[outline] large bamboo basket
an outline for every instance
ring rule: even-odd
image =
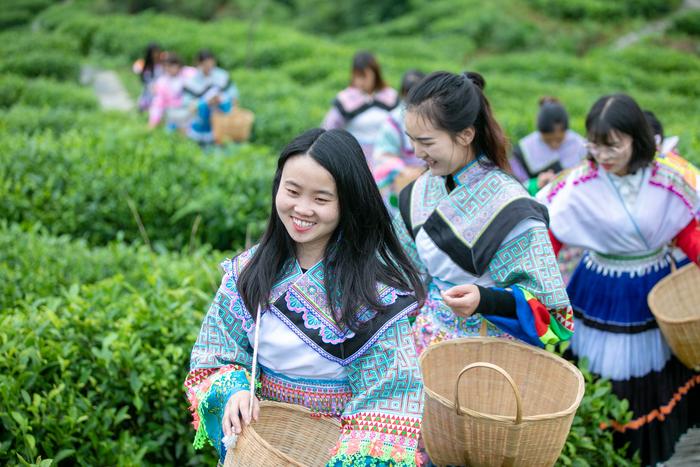
[[[336,419],[327,417],[312,417],[309,410],[301,406],[263,400],[260,404],[260,413],[259,420],[244,428],[236,443],[236,447],[228,452],[223,467],[280,467],[325,466],[330,457],[330,451],[337,443],[340,433],[340,424]]]
[[[538,348],[502,339],[481,337],[450,340],[431,346],[421,355],[420,362],[425,384],[425,408],[422,429],[425,445],[432,462],[438,465],[502,466],[551,466],[556,462],[564,445],[576,411],[584,394],[584,380],[580,371],[572,364],[557,356]]]
[[[648,304],[657,321],[664,336],[672,351],[683,364],[692,369],[698,369],[700,365],[700,271],[697,265],[692,263],[676,270],[656,284],[648,295]]]

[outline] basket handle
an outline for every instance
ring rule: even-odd
[[[457,415],[461,416],[465,415],[460,406],[459,399],[459,387],[461,379],[467,372],[475,368],[485,368],[493,370],[499,373],[507,380],[511,387],[515,396],[516,402],[516,414],[514,424],[517,425],[521,423],[522,419],[522,400],[520,392],[516,384],[510,375],[502,368],[493,364],[485,362],[478,362],[465,366],[460,372],[456,380],[455,387],[455,400],[454,404]]]
[[[256,321],[255,326],[254,340],[250,382],[249,391],[250,395],[249,400],[249,413],[252,417],[252,412],[254,399],[255,395],[255,381],[257,370],[257,362],[259,342],[259,336],[261,324],[262,312],[260,304],[258,307],[257,323]]]

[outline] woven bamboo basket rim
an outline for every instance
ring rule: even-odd
[[[266,449],[274,452],[292,465],[299,467],[306,467],[306,465],[299,462],[272,445],[260,435],[256,431],[253,424],[245,426],[246,436],[250,436],[255,442]],[[265,407],[272,407],[281,408],[290,411],[295,411],[312,417],[313,413],[305,407],[294,404],[283,403],[274,401],[260,401],[260,408],[261,412]],[[327,417],[328,421],[338,426],[337,427],[339,431],[341,427],[339,422],[333,418]]]
[[[674,287],[674,284],[678,277],[682,277],[686,275],[692,274],[692,270],[699,267],[693,262],[674,270],[668,275],[654,285],[647,298],[647,302],[652,312],[657,319],[666,323],[673,324],[688,324],[692,322],[697,322],[700,318],[700,316],[693,316],[682,318],[678,318],[667,316],[663,312],[664,307],[655,307],[656,298],[661,291],[668,287]]]
[[[441,347],[458,345],[466,343],[475,345],[479,344],[484,345],[507,345],[520,348],[530,352],[544,356],[568,370],[575,375],[578,382],[577,394],[575,399],[570,406],[565,409],[553,413],[523,416],[519,425],[527,423],[566,417],[576,412],[584,395],[585,389],[585,383],[581,373],[576,366],[560,357],[556,357],[548,351],[532,346],[494,337],[471,337],[453,339],[430,345],[429,350]],[[517,416],[490,414],[480,412],[464,407],[459,407],[461,411],[479,419],[514,423]],[[431,390],[428,386],[424,384],[424,392],[432,398],[456,411],[455,402]],[[421,367],[428,351],[421,353],[419,360]],[[490,362],[478,362],[482,363],[492,363]]]

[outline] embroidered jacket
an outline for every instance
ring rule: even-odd
[[[384,285],[377,286],[382,303],[389,305],[389,311],[381,314],[365,308],[358,310],[358,319],[365,324],[357,333],[338,325],[331,315],[324,286],[324,269],[322,261],[304,273],[296,261],[289,261],[283,268],[271,293],[271,299],[260,320],[258,356],[260,372],[256,377],[259,382],[258,396],[266,399],[302,405],[320,415],[340,417],[342,428],[328,465],[381,465],[414,466],[422,409],[422,381],[407,314],[418,306],[413,296]],[[225,455],[221,422],[226,401],[236,392],[248,389],[252,359],[252,344],[256,323],[242,301],[236,285],[242,269],[252,256],[254,250],[250,250],[222,264],[225,272],[221,285],[205,318],[191,357],[191,370],[185,382],[196,429],[195,448],[208,442],[216,447],[223,461]]]
[[[395,220],[395,227],[408,254],[429,279],[429,297],[416,322],[417,342],[421,348],[443,339],[479,335],[483,315],[489,323],[488,334],[495,336],[509,335],[535,345],[542,346],[569,339],[573,331],[573,315],[547,232],[548,217],[546,208],[529,196],[517,180],[499,169],[482,156],[460,171],[454,178],[456,187],[448,193],[444,179],[427,172],[401,192],[399,203],[401,218]],[[482,301],[476,314],[468,318],[457,317],[441,298],[440,292],[459,284],[474,284],[482,287]],[[484,297],[494,291],[509,293],[509,297],[499,292],[500,299],[489,303]]]

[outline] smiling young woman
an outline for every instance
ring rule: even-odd
[[[517,338],[538,346],[569,339],[573,330],[572,312],[547,233],[548,219],[545,207],[530,197],[523,187],[508,171],[505,136],[493,116],[489,103],[483,92],[485,81],[478,73],[455,74],[437,71],[413,87],[406,100],[406,132],[413,143],[416,156],[427,163],[429,170],[401,192],[399,201],[400,215],[394,224],[406,250],[429,281],[428,298],[413,326],[419,351],[434,343],[453,338],[479,336],[484,325],[489,336]]]
[[[256,326],[259,330],[258,362],[261,369],[259,398],[303,405],[319,415],[340,417],[342,427],[328,465],[415,466],[416,449],[420,432],[423,387],[410,325],[406,315],[421,305],[425,294],[417,272],[405,255],[391,227],[391,220],[358,143],[347,131],[315,129],[298,136],[281,152],[273,184],[273,204],[268,226],[259,244],[222,265],[225,272],[221,286],[206,316],[192,353],[190,374],[185,382],[197,429],[195,446],[211,443],[225,459],[223,436],[238,432],[257,415],[257,397],[252,414],[248,412],[251,347]]]

